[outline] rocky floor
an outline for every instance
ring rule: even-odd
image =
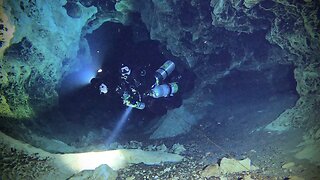
[[[305,179],[320,179],[320,166],[313,164],[306,160],[299,160],[294,157],[299,148],[298,146],[302,141],[304,132],[300,129],[295,129],[281,134],[274,132],[265,131],[263,128],[283,111],[295,102],[295,96],[277,96],[265,101],[249,102],[245,104],[222,105],[211,110],[212,115],[195,126],[189,133],[172,138],[156,140],[148,140],[148,135],[137,132],[130,133],[123,132],[118,140],[120,144],[114,144],[114,149],[121,148],[137,148],[145,150],[158,150],[168,152],[174,152],[173,145],[178,143],[184,146],[185,150],[182,154],[185,158],[181,163],[166,163],[158,165],[154,165],[136,164],[124,169],[118,170],[118,180],[131,179],[141,180],[166,179],[170,180],[187,179],[221,179],[225,178],[232,179],[284,179],[302,177]],[[9,179],[19,167],[19,172],[29,172],[26,174],[22,174],[16,177],[27,178],[32,178],[32,174],[38,176],[38,173],[44,173],[52,170],[45,160],[39,160],[36,156],[32,157],[27,157],[20,153],[0,145],[2,153],[0,171],[8,176],[2,176]],[[252,164],[260,168],[255,171],[231,174],[217,177],[211,177],[207,178],[202,176],[203,171],[207,166],[219,163],[223,157],[238,159],[236,160],[247,158],[251,159]],[[92,131],[93,135],[85,141],[81,140],[83,146],[87,146],[85,142],[90,142],[90,147],[97,150],[102,141],[93,142],[96,136],[104,139],[103,133]],[[106,146],[101,146],[102,150]],[[12,163],[6,163],[7,160]],[[11,172],[7,172],[9,168]]]
[[[232,179],[285,179],[291,177],[302,177],[306,179],[319,179],[320,175],[320,167],[303,160],[297,160],[293,156],[300,141],[302,133],[297,130],[291,131],[284,134],[278,134],[261,131],[254,132],[252,136],[248,136],[242,139],[233,139],[227,136],[223,138],[218,139],[213,134],[206,131],[199,125],[186,135],[182,135],[175,138],[160,140],[145,141],[143,142],[132,141],[122,145],[123,148],[138,148],[146,150],[161,150],[169,152],[173,152],[171,147],[177,143],[182,144],[186,150],[182,154],[185,158],[181,163],[166,163],[158,165],[154,165],[136,164],[124,169],[119,170],[117,179],[121,180],[128,179],[150,180],[157,179],[166,179],[170,180],[187,179],[221,179],[225,178]],[[52,171],[46,160],[37,159],[36,155],[33,157],[27,156],[6,147],[1,146],[2,155],[1,162],[12,162],[10,163],[2,163],[1,170],[2,174],[6,174],[3,178],[11,179],[11,177],[31,178],[45,172]],[[224,157],[238,159],[251,158],[251,163],[260,168],[255,171],[231,174],[220,177],[212,177],[208,178],[202,176],[203,170],[209,165],[218,163]],[[14,172],[29,172],[17,176]],[[12,172],[7,173],[8,169]]]
[[[301,135],[296,130],[283,135],[278,135],[266,137],[262,137],[266,134],[260,133],[255,136],[259,136],[260,141],[254,141],[250,143],[242,144],[245,146],[250,146],[253,148],[249,151],[237,151],[237,149],[233,149],[225,148],[213,143],[208,136],[204,136],[203,132],[199,131],[197,133],[193,133],[189,138],[181,137],[174,140],[176,142],[182,143],[187,150],[183,154],[186,158],[182,162],[175,164],[163,164],[156,166],[150,166],[142,164],[137,164],[125,169],[119,170],[118,175],[119,173],[118,179],[142,179],[146,180],[157,179],[220,179],[226,178],[231,179],[292,179],[296,178],[315,179],[319,179],[320,175],[320,168],[315,165],[308,162],[295,159],[293,156],[294,149],[298,140],[296,136]],[[222,157],[226,157],[238,159],[251,158],[251,163],[260,168],[256,171],[230,174],[219,177],[212,177],[208,178],[201,175],[206,166],[217,163]],[[160,141],[169,146],[174,142],[166,141]],[[245,147],[239,147],[240,150]]]
[[[26,154],[25,153],[9,147],[0,142],[0,148],[1,152],[0,157],[0,179],[8,180],[15,179],[37,179],[37,177],[41,177],[46,176],[47,173],[55,171],[54,167],[51,164],[49,159],[43,159],[38,157],[37,154],[30,155]]]
[[[299,149],[298,145],[302,142],[302,138],[304,133],[302,129],[294,129],[285,133],[280,134],[276,132],[265,131],[263,128],[287,108],[294,105],[297,98],[293,95],[282,96],[280,95],[261,101],[252,101],[245,104],[223,105],[213,110],[214,117],[211,117],[211,121],[207,119],[201,122],[198,126],[194,126],[190,133],[169,139],[154,141],[144,141],[144,144],[164,144],[169,147],[176,143],[182,144],[187,149],[183,154],[186,158],[184,161],[177,164],[163,164],[159,166],[148,166],[141,164],[135,165],[123,170],[120,170],[118,179],[219,179],[224,179],[221,177],[213,177],[207,178],[200,176],[206,166],[218,163],[224,157],[239,159],[250,158],[252,163],[260,169],[249,173],[232,174],[227,175],[228,179],[292,179],[300,177],[306,179],[320,179],[320,167],[305,160],[298,160],[293,156]]]

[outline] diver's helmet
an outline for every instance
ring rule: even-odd
[[[107,94],[108,92],[108,87],[103,83],[101,84],[100,84],[99,88],[100,94]]]
[[[122,66],[120,70],[121,70],[121,75],[124,76],[129,76],[131,73],[131,69],[127,66],[123,64],[122,65]]]

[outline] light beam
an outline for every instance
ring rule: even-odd
[[[127,121],[130,114],[132,110],[132,107],[127,107],[125,111],[122,115],[115,128],[112,132],[111,134],[107,140],[107,145],[110,145],[116,138],[120,132],[126,121]]]

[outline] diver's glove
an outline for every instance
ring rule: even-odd
[[[123,104],[125,104],[127,106],[142,110],[145,108],[145,103],[137,101],[135,101],[131,100],[131,101],[127,99],[125,99],[123,100]]]

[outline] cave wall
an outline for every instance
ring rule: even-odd
[[[307,121],[311,124],[316,124],[319,111],[316,107],[319,101],[319,59],[320,55],[319,36],[319,2],[315,1],[245,0],[218,0],[204,1],[196,0],[188,1],[184,0],[136,1],[122,0],[115,5],[117,11],[126,14],[139,11],[142,20],[149,30],[151,39],[157,40],[166,45],[166,49],[170,51],[173,55],[183,60],[197,75],[200,80],[193,95],[183,103],[183,110],[196,115],[198,120],[205,116],[207,107],[211,103],[204,89],[208,86],[216,84],[218,80],[227,76],[235,70],[246,71],[262,71],[277,64],[291,64],[295,66],[295,78],[297,82],[297,91],[301,98],[290,112],[285,121],[286,126],[291,127],[297,122],[302,125]],[[165,137],[166,130],[168,136],[173,136],[187,131],[188,127],[181,131],[175,130],[167,130],[166,119],[170,122],[171,117],[163,117],[155,127],[159,128],[154,132],[161,132],[160,137]],[[185,127],[191,126],[187,123],[197,121],[192,119],[180,122],[180,126]],[[223,58],[219,58],[220,54],[228,54]],[[180,108],[172,111],[180,112]],[[155,139],[155,133],[150,136]]]
[[[297,90],[301,98],[291,112],[285,121],[285,125],[297,122],[303,125],[305,120],[313,124],[318,116],[311,116],[318,113],[317,106],[319,99],[319,59],[320,55],[319,46],[319,1],[259,0],[213,0],[209,1],[193,0],[146,0],[97,1],[89,0],[69,1],[61,0],[52,2],[34,1],[1,1],[4,7],[2,11],[9,19],[6,27],[14,26],[13,40],[5,40],[11,45],[5,52],[5,56],[1,60],[2,67],[1,71],[1,115],[20,118],[32,116],[35,111],[49,107],[56,102],[57,98],[56,90],[61,80],[77,62],[76,58],[80,39],[84,47],[89,48],[81,35],[92,32],[107,21],[118,22],[128,25],[137,24],[132,14],[139,14],[143,23],[147,27],[151,39],[160,41],[165,47],[164,51],[168,51],[196,73],[198,80],[193,95],[184,100],[183,106],[168,114],[156,123],[152,137],[156,138],[158,133],[162,137],[173,136],[188,131],[192,125],[205,116],[208,108],[212,103],[208,94],[208,87],[213,86],[221,79],[237,71],[263,71],[278,64],[290,64],[296,66],[295,75],[297,83]],[[180,113],[193,114],[187,122],[181,121],[180,126],[186,128],[168,130],[166,122],[175,117],[169,117]],[[299,116],[307,117],[302,120],[295,120]],[[304,110],[308,107],[313,107],[308,111]],[[310,116],[304,116],[307,111]],[[283,120],[276,124],[283,124]]]
[[[84,39],[82,39],[82,28],[90,17],[97,12],[95,7],[86,8],[77,3],[78,11],[81,12],[79,17],[73,18],[68,15],[66,10],[63,6],[66,4],[66,0],[49,1],[42,0],[18,1],[6,1],[0,1],[3,6],[1,12],[1,18],[3,23],[3,17],[8,17],[4,23],[6,28],[15,30],[11,39],[7,38],[5,41],[7,46],[2,46],[0,51],[4,50],[4,55],[0,60],[0,76],[1,80],[0,93],[1,98],[0,107],[0,116],[22,119],[32,117],[38,113],[45,110],[57,103],[57,90],[62,78],[72,70],[78,62],[77,55],[80,46],[79,42],[82,41],[86,44]],[[89,61],[89,58],[81,61]]]

